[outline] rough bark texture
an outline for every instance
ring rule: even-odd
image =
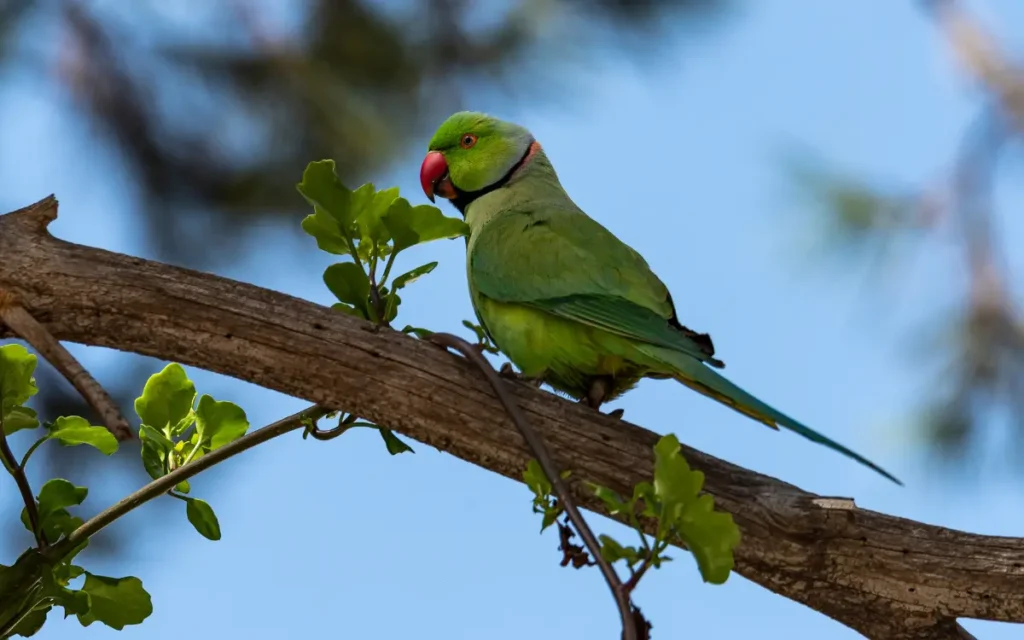
[[[391,330],[374,331],[368,324],[304,300],[219,277],[56,240],[45,229],[56,214],[56,200],[48,199],[0,218],[0,290],[8,292],[59,339],[142,354],[214,371],[314,402],[348,411],[517,481],[530,456],[522,440],[479,372],[459,357]],[[744,538],[736,554],[736,572],[766,588],[815,609],[873,639],[947,639],[968,637],[956,623],[957,617],[1024,622],[1024,540],[969,534],[860,509],[849,500],[820,498],[791,485],[684,447],[687,460],[706,474],[706,487],[722,508],[732,512]],[[580,505],[600,511],[600,506],[578,484],[585,479],[625,492],[652,475],[652,447],[659,436],[638,426],[601,416],[589,409],[522,384],[514,384],[515,396],[562,466],[571,469]]]

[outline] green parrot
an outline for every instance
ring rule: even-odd
[[[527,128],[480,113],[458,112],[443,122],[432,138],[420,172],[421,186],[432,203],[437,195],[447,199],[461,212],[471,230],[467,242],[467,273],[472,303],[482,328],[526,378],[542,382],[596,409],[634,387],[643,378],[671,378],[773,428],[782,426],[868,466],[898,484],[903,484],[881,467],[757,399],[713,370],[723,368],[709,334],[693,331],[680,323],[669,291],[642,256],[577,207],[564,190],[549,159]]]

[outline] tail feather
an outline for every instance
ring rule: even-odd
[[[774,429],[784,427],[810,440],[843,454],[874,470],[902,487],[902,482],[879,466],[860,455],[766,404],[702,363],[688,355],[652,345],[644,345],[639,348],[648,355],[670,366],[674,371],[674,378],[683,384],[737,411]]]

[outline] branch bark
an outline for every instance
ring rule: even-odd
[[[294,297],[211,275],[53,239],[45,228],[56,216],[56,200],[51,197],[0,218],[0,288],[13,292],[23,306],[58,339],[133,352],[214,371],[362,417],[518,482],[531,454],[487,382],[469,362],[428,344]],[[742,528],[743,540],[736,553],[736,572],[771,591],[804,604],[874,639],[940,640],[965,638],[955,619],[961,617],[1024,623],[1024,539],[974,535],[857,508],[851,500],[821,498],[788,484],[685,447],[687,461],[706,474],[706,488]],[[651,478],[656,434],[628,422],[612,419],[524,384],[509,384],[515,398],[562,467],[572,469],[572,488],[581,506],[603,513],[599,504],[581,483],[589,480],[630,494],[635,483]]]

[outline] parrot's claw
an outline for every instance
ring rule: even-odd
[[[600,376],[591,380],[590,387],[586,396],[579,399],[579,402],[586,405],[599,412],[614,419],[621,419],[624,413],[624,409],[616,409],[606,413],[601,412],[599,409],[609,395],[613,382],[609,377]]]
[[[515,371],[510,362],[504,362],[499,369],[499,375],[508,379],[525,383],[534,387],[539,388],[543,383],[543,377],[527,377]]]

